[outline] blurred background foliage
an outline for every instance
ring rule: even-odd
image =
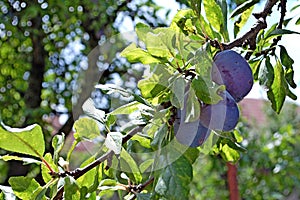
[[[0,2],[0,119],[8,125],[16,127],[23,127],[32,123],[42,124],[47,135],[46,139],[50,141],[52,132],[54,128],[44,119],[49,116],[65,114],[69,118],[59,131],[70,132],[74,121],[72,117],[72,93],[77,90],[77,82],[79,75],[86,67],[85,63],[88,53],[101,42],[105,42],[110,37],[117,34],[124,21],[130,21],[133,25],[141,21],[153,27],[168,25],[168,17],[169,11],[165,12],[165,17],[157,14],[162,9],[152,0],[128,0],[124,1],[106,0],[63,1],[53,0],[22,1],[10,0]],[[245,139],[244,144],[248,151],[242,154],[241,159],[238,164],[239,174],[239,189],[244,199],[281,199],[298,189],[300,178],[299,172],[300,164],[299,146],[300,136],[299,132],[300,124],[296,106],[291,104],[286,104],[280,116],[271,111],[270,106],[265,111],[268,123],[261,127],[252,126],[245,121],[240,124],[240,130]],[[228,192],[226,184],[226,162],[207,156],[199,158],[194,167],[194,179],[191,185],[191,190],[192,199],[228,199]],[[32,165],[24,171],[19,167],[15,168],[12,161],[9,166],[0,160],[0,184],[5,183],[8,176],[30,172],[32,177],[39,173]],[[129,65],[116,63],[106,68],[104,74],[99,82],[107,82],[113,80],[116,74],[120,77],[128,71]],[[231,10],[244,1],[228,1]],[[99,100],[100,109],[109,109],[109,104]],[[177,0],[181,8],[186,6],[186,0]],[[94,93],[94,97],[104,98],[106,94]]]
[[[266,200],[279,199],[299,199],[300,179],[299,169],[300,165],[299,143],[300,139],[300,134],[299,130],[300,122],[299,109],[298,105],[290,103],[285,104],[280,115],[278,115],[270,108],[270,104],[265,101],[264,110],[266,117],[266,123],[259,125],[256,123],[247,123],[246,119],[238,124],[238,129],[242,134],[244,138],[243,145],[248,151],[241,154],[241,157],[237,165],[238,169],[238,176],[239,188],[242,199],[248,200],[255,199],[262,199]],[[228,199],[228,192],[226,178],[226,173],[227,169],[226,164],[222,158],[218,159],[214,156],[201,157],[195,162],[194,171],[194,178],[191,187],[191,193],[194,199]]]

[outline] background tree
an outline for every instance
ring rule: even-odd
[[[42,124],[47,138],[49,142],[52,137],[48,134],[53,131],[53,127],[44,120],[44,116],[67,114],[69,118],[59,131],[68,134],[71,130],[74,122],[72,110],[72,95],[78,93],[78,74],[84,70],[83,63],[91,49],[97,46],[99,41],[104,41],[118,32],[118,28],[124,19],[130,20],[134,24],[138,21],[143,21],[153,26],[166,26],[165,21],[155,14],[161,9],[151,1],[138,2],[134,1],[68,1],[64,2],[58,1],[1,1],[1,62],[1,102],[0,110],[2,119],[6,124],[16,127],[23,127],[32,123]],[[121,77],[127,70],[125,65],[121,68],[116,65],[111,65],[104,73],[100,82],[105,82],[113,78],[108,74],[119,73]],[[22,166],[10,167],[9,176],[16,174],[23,174],[27,172],[21,170]],[[100,107],[104,109],[108,109],[109,104]],[[86,97],[82,95],[80,101]],[[82,105],[83,101],[78,103]]]

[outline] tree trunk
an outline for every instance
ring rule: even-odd
[[[227,174],[228,188],[230,196],[230,200],[240,200],[240,197],[238,188],[237,171],[237,166],[228,162],[227,163],[227,169],[228,167]]]
[[[44,49],[44,45],[42,44],[43,38],[44,37],[40,34],[36,34],[31,36],[33,50],[32,55],[32,64],[30,72],[30,76],[28,82],[28,88],[25,95],[25,99],[26,107],[32,109],[41,107],[40,106],[41,100],[41,96],[42,84],[44,76],[45,68],[45,56],[46,54]]]

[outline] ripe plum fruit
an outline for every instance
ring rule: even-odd
[[[174,123],[174,130],[175,136],[178,142],[184,145],[191,147],[197,147],[203,144],[211,133],[211,130],[210,130],[202,125],[199,119],[195,121],[186,123],[185,120],[186,112],[185,114],[185,109],[181,110],[177,110],[177,117]]]
[[[223,84],[225,85],[227,90],[235,100],[237,102],[243,99],[250,91],[253,85],[253,78],[252,71],[249,65],[245,59],[241,55],[236,52],[232,50],[225,50],[217,54],[214,58],[214,63],[212,69],[212,80],[218,84],[222,85]]]
[[[213,130],[226,131],[230,131],[235,128],[238,122],[239,118],[239,110],[237,104],[233,98],[227,91],[223,91],[220,95],[222,96],[223,100],[220,101],[216,104],[204,104],[201,106],[200,121],[205,127]]]

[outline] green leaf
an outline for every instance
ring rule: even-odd
[[[107,127],[109,127],[115,124],[117,120],[117,117],[114,115],[108,114],[106,118],[106,122],[105,122]]]
[[[287,34],[300,34],[299,32],[297,32],[285,29],[276,29],[272,31],[268,34],[267,34],[265,39],[269,39],[270,37],[279,36]]]
[[[271,86],[271,87],[267,93],[268,97],[272,104],[272,107],[275,112],[280,113],[280,111],[282,107],[285,100],[286,94],[287,83],[286,83],[284,75],[283,68],[280,62],[278,60],[274,68],[274,80]]]
[[[1,123],[0,130],[0,148],[10,151],[29,155],[36,157],[42,158],[45,150],[45,143],[42,130],[40,126],[36,124],[28,126],[27,127],[22,129],[16,128],[11,128]]]
[[[216,2],[220,7],[222,11],[223,19],[223,23],[225,24],[221,27],[222,29],[222,31],[221,32],[224,38],[225,43],[226,42],[229,42],[230,38],[229,37],[229,33],[227,28],[227,24],[228,8],[227,1],[225,0],[216,0]]]
[[[254,80],[258,80],[258,76],[261,64],[263,59],[258,59],[256,60],[250,60],[249,62],[249,66],[250,64],[253,74]]]
[[[17,176],[19,177],[11,177],[9,180],[9,184],[11,185],[15,195],[19,198],[22,199],[36,199],[36,198],[43,189],[39,184],[37,181],[32,178],[21,176]],[[42,199],[46,199],[45,197],[43,198],[39,198]]]
[[[222,146],[221,155],[223,159],[227,162],[231,162],[235,163],[239,160],[240,156],[239,152],[236,150],[230,147],[226,144]]]
[[[79,200],[80,198],[79,190],[79,186],[77,185],[76,181],[73,177],[67,176],[64,178],[65,186],[64,184],[65,191],[64,189],[65,193],[64,196],[65,200],[77,200],[77,199]]]
[[[151,29],[151,27],[143,23],[137,23],[135,27],[135,30],[139,40],[143,41],[144,42],[146,41],[147,35],[148,33],[153,31],[153,29]]]
[[[18,161],[22,161],[24,165],[26,164],[30,164],[34,163],[37,164],[41,164],[43,163],[39,160],[37,160],[30,158],[15,156],[7,155],[3,155],[5,156],[0,156],[0,159],[6,162],[9,161],[14,160]]]
[[[146,98],[154,98],[156,97],[165,90],[168,86],[169,85],[168,80],[171,76],[170,72],[166,69],[166,66],[160,65],[156,65],[152,71],[152,72],[149,77],[146,78],[141,80],[138,82],[138,86],[141,91],[143,97]]]
[[[142,174],[146,172],[147,169],[149,169],[149,167],[153,164],[154,160],[155,159],[151,159],[147,160],[140,164],[139,168]]]
[[[92,119],[87,117],[83,117],[85,118],[81,118],[74,123],[74,128],[76,132],[74,134],[74,138],[79,141],[83,139],[91,140],[96,138],[96,137],[100,136],[100,131],[98,125],[95,120]]]
[[[89,190],[94,189],[94,191],[97,187],[99,183],[98,176],[98,167],[94,167],[94,168],[90,170],[82,176],[77,179],[76,181],[79,187],[87,187]],[[94,158],[96,157],[92,156],[89,158],[80,165],[80,168],[82,168],[93,162],[96,159]]]
[[[234,35],[236,38],[236,36],[244,26],[250,17],[254,8],[254,6],[252,6],[250,7],[244,11],[237,21],[234,24]]]
[[[252,6],[259,2],[259,0],[249,0],[247,1],[246,1],[238,6],[239,7],[235,7],[237,8],[231,13],[230,18],[232,18],[242,13],[244,14],[245,11],[252,7],[254,7]]]
[[[62,149],[64,145],[65,140],[65,136],[63,132],[61,135],[55,135],[52,140],[52,146],[54,150],[54,154],[53,158],[54,162],[56,162],[57,163],[59,155],[59,153]]]
[[[136,194],[137,200],[147,200],[151,199],[151,194],[147,193],[138,193]]]
[[[202,77],[209,78],[211,77],[211,70],[213,63],[212,59],[209,55],[207,51],[200,49],[198,49],[195,54],[191,62],[191,64],[195,66],[195,69],[197,73],[198,74]]]
[[[110,113],[108,114],[113,115],[125,114],[128,115],[136,111],[143,110],[152,110],[151,108],[139,102],[135,101],[131,102],[120,107],[114,110]]]
[[[171,26],[169,27],[177,32],[182,32],[187,35],[188,35],[189,32],[194,32],[195,28],[186,26],[188,23],[186,22],[191,21],[192,18],[195,17],[194,13],[192,9],[183,9],[178,11],[172,20]]]
[[[52,178],[50,174],[48,173],[50,172],[48,168],[44,163],[42,166],[41,164],[41,167],[42,177],[45,183],[48,183]],[[50,153],[46,153],[44,157],[44,159],[53,170],[57,172],[59,171],[57,166],[54,162]]]
[[[142,175],[137,164],[130,154],[123,148],[120,155],[120,163],[121,171],[125,172],[129,172],[132,173],[135,181],[135,183],[141,183],[142,179]]]
[[[210,104],[215,104],[222,100],[222,97],[218,95],[219,92],[225,90],[225,86],[223,85],[220,86],[213,83],[211,80],[202,78],[202,77],[199,76],[192,80],[192,87],[195,91],[196,96],[205,103]]]
[[[200,149],[194,148],[189,148],[184,152],[183,156],[184,155],[186,159],[190,162],[191,165],[196,161],[199,156],[200,151],[198,150]]]
[[[203,0],[205,12],[207,18],[209,22],[217,31],[221,32],[222,28],[224,25],[224,20],[221,8],[220,7],[215,1],[216,0]]]
[[[146,148],[151,148],[150,141],[151,140],[147,137],[143,136],[139,134],[135,134],[131,139],[132,140],[138,141],[140,145]]]
[[[284,46],[280,45],[279,44],[280,50],[280,59],[283,66],[284,64],[285,68],[285,77],[288,83],[292,88],[296,88],[297,86],[295,82],[294,81],[294,72],[293,67],[294,61],[288,54]]]
[[[199,15],[200,17],[201,13],[202,0],[190,0],[189,3],[189,4],[193,11],[195,11],[197,14],[198,17]]]
[[[132,43],[122,51],[120,55],[126,58],[131,63],[139,63],[139,62],[143,64],[159,63],[160,61],[160,60],[152,56],[151,55],[150,53],[142,49],[137,47],[136,44]]]
[[[188,160],[183,156],[181,156],[176,160],[162,170],[158,178],[157,182],[155,186],[155,192],[159,195],[167,199],[171,200],[184,199],[188,199],[189,195],[189,189],[190,189],[189,185],[192,179],[192,166]]]
[[[273,67],[270,62],[270,58],[268,56],[265,60],[265,65],[260,66],[260,69],[258,75],[259,84],[264,86],[268,88],[270,88],[273,82],[274,78],[274,71]]]
[[[192,122],[198,120],[200,116],[200,104],[198,99],[193,88],[191,87],[188,92],[186,107],[186,115],[185,122]]]
[[[168,126],[165,124],[163,124],[157,131],[154,136],[153,141],[151,143],[152,148],[157,149],[161,148],[162,144],[163,141],[166,135],[168,130]]]
[[[174,80],[174,81],[171,88],[172,92],[172,95],[170,100],[172,105],[179,109],[183,107],[184,97],[184,88],[186,87],[186,83],[184,79],[185,78],[179,77]]]
[[[121,152],[122,147],[122,143],[123,135],[119,132],[109,132],[107,135],[107,136],[105,140],[105,146],[109,149],[113,151],[116,155],[119,155]]]
[[[147,35],[145,43],[146,43],[146,47],[148,51],[148,53],[155,57],[165,58],[169,58],[173,56],[172,55],[168,47],[161,38],[163,38],[165,37],[163,33],[157,33],[157,34],[149,32]],[[172,38],[168,38],[171,40],[172,40]]]

